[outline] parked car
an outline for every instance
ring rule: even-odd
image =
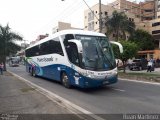
[[[132,61],[133,62],[128,65],[128,66],[130,70],[142,70],[147,69],[147,63],[148,63],[146,59],[135,59]]]

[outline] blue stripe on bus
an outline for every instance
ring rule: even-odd
[[[59,81],[61,80],[61,71],[67,72],[65,73],[67,74],[70,81],[70,84],[74,86],[78,86],[82,88],[101,87],[100,86],[112,84],[117,82],[117,77],[116,75],[111,77],[107,78],[107,80],[101,79],[102,80],[96,79],[92,79],[88,77],[82,75],[76,71],[72,68],[67,66],[58,64],[53,64],[55,65],[44,66],[46,67],[41,67],[41,73],[44,73],[42,74],[43,75],[39,74],[40,70],[38,66],[36,66],[36,73],[39,77],[40,76],[54,80]],[[74,76],[78,76],[74,74],[76,73],[80,74],[78,75],[79,79],[79,84],[77,84],[76,85]]]

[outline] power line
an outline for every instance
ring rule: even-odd
[[[78,9],[77,7],[74,9],[70,9],[73,11],[71,11],[67,14],[66,14],[58,19],[64,18],[65,19],[69,17],[78,10],[79,10],[80,6],[81,8],[80,4],[76,4],[78,5]],[[79,3],[81,3],[80,1]]]
[[[78,7],[79,3],[81,3],[81,0],[78,2],[74,2],[71,7],[69,4],[63,11],[56,16],[51,19],[50,22],[49,22],[38,30],[40,31],[44,28],[45,28],[50,25],[54,20],[55,22],[55,18],[57,21],[59,19],[63,19],[64,18],[65,20],[64,14],[66,17],[70,10],[72,13],[73,9],[74,8],[75,8],[74,11],[78,10],[77,9],[77,5]],[[69,16],[69,15],[68,14],[68,16]]]

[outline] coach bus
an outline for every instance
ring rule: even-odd
[[[67,88],[69,88],[72,86],[77,86],[83,88],[99,87],[100,86],[112,84],[117,82],[117,71],[116,64],[113,52],[109,41],[107,37],[103,34],[89,31],[77,30],[63,30],[41,40],[35,44],[29,47],[25,50],[26,60],[26,70],[33,76],[39,76],[59,81]],[[121,52],[123,52],[123,49],[120,43],[115,42],[111,42],[119,46]]]

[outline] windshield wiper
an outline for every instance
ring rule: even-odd
[[[104,53],[101,48],[100,50],[102,54],[107,60],[109,64],[110,64],[113,69],[114,67],[114,66],[109,59]],[[97,41],[100,47],[103,48],[99,42],[100,41]],[[104,61],[104,58],[103,59]]]

